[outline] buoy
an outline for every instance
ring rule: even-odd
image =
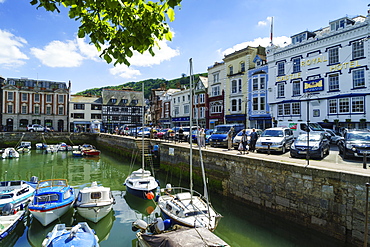
[[[154,197],[154,193],[153,192],[149,192],[146,194],[146,198],[150,200],[152,200]]]
[[[154,210],[154,207],[152,206],[150,206],[146,208],[146,210],[147,214],[151,214]]]

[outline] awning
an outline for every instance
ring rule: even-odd
[[[91,124],[91,122],[89,121],[74,121],[73,124]]]

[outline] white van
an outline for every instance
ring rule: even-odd
[[[307,124],[306,122],[302,122],[284,121],[279,121],[277,127],[288,128],[292,130],[294,135],[294,137],[298,137],[299,134],[303,133],[307,133]],[[310,122],[309,124],[309,128],[310,132],[317,131],[321,132],[325,132],[325,131],[318,123],[314,122]]]

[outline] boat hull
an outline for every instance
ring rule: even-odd
[[[151,192],[151,193],[155,194],[156,190],[156,188],[149,190],[144,190],[134,189],[126,185],[126,191],[131,194],[137,197],[144,199],[148,199],[147,194]]]
[[[42,207],[29,207],[29,210],[33,216],[34,217],[44,226],[48,225],[63,215],[72,207],[73,201],[72,202],[61,206],[55,205],[55,207],[51,207],[47,210],[43,210]]]
[[[82,205],[76,208],[78,213],[83,217],[95,223],[96,223],[109,214],[110,211],[112,210],[113,204],[107,204],[109,205],[97,206],[88,206]]]
[[[10,234],[16,227],[20,222],[22,222],[25,216],[26,211],[24,210],[20,210],[22,211],[19,211],[13,215],[5,216],[0,216],[0,224],[5,227],[4,228],[0,230],[0,240],[2,240]]]

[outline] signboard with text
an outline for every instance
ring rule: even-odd
[[[303,87],[303,93],[311,92],[322,91],[324,90],[324,79],[322,78],[318,79],[317,79],[309,81],[305,81]]]

